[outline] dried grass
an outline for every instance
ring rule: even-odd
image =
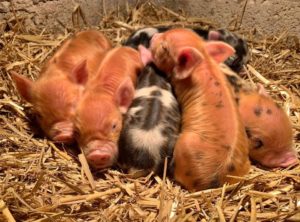
[[[0,211],[0,221],[33,221],[37,222],[54,221],[221,221],[300,221],[300,209],[300,165],[287,169],[267,170],[253,166],[250,172],[241,183],[211,190],[189,193],[167,178],[160,178],[152,174],[145,177],[136,178],[132,175],[125,175],[117,169],[110,169],[99,172],[91,172],[83,156],[77,156],[75,147],[52,143],[39,134],[38,126],[32,123],[31,105],[21,101],[12,83],[9,71],[15,70],[33,79],[36,78],[44,61],[52,55],[55,50],[74,30],[68,29],[64,35],[54,35],[45,31],[27,33],[23,28],[22,18],[14,16],[7,23],[0,23],[0,123]],[[263,83],[276,101],[283,105],[290,117],[295,131],[295,145],[298,152],[300,148],[300,56],[299,38],[290,36],[285,33],[278,37],[265,38],[252,30],[244,33],[252,52],[251,61],[247,66],[245,78],[249,81]],[[131,31],[146,25],[169,25],[207,28],[216,26],[203,18],[187,18],[183,13],[178,14],[166,8],[157,6],[149,1],[123,13],[118,10],[106,14],[98,28],[111,38],[116,45],[127,37]],[[74,11],[74,21],[78,22],[84,16],[78,6]]]

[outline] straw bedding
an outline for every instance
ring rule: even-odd
[[[64,34],[56,35],[45,30],[27,32],[22,17],[13,16],[8,22],[0,23],[0,194],[0,221],[152,221],[300,221],[300,166],[296,165],[287,169],[267,169],[253,165],[249,174],[238,184],[228,186],[224,185],[222,188],[191,193],[181,188],[173,181],[165,177],[161,178],[152,174],[145,177],[124,174],[117,168],[95,172],[90,170],[85,159],[74,146],[55,144],[43,137],[34,119],[31,106],[21,100],[12,83],[9,71],[14,70],[34,79],[38,76],[42,64],[49,58],[61,43],[77,29],[66,29]],[[296,150],[300,151],[300,45],[297,36],[289,36],[286,32],[279,36],[265,37],[255,30],[237,31],[247,39],[251,52],[251,60],[245,69],[244,77],[251,84],[260,82],[266,87],[272,96],[287,112],[293,124]],[[187,18],[184,13],[178,14],[166,8],[160,7],[150,2],[146,2],[121,13],[118,9],[105,15],[97,28],[102,31],[116,44],[127,38],[133,30],[145,26],[173,25],[181,27],[199,27],[206,28],[218,26],[202,18]],[[78,8],[75,12],[79,20],[85,17]],[[74,28],[79,26],[78,20],[73,19]]]

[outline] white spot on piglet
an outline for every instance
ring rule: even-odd
[[[147,150],[153,155],[156,162],[160,161],[160,150],[162,145],[165,141],[165,137],[162,135],[161,130],[161,126],[159,125],[154,128],[150,130],[146,130],[135,128],[130,129],[129,135],[132,137],[133,143],[133,144],[137,144],[137,147],[143,149]]]
[[[148,28],[145,28],[137,31],[132,37],[133,38],[134,38],[138,37],[141,33],[145,33],[151,38],[154,34],[159,32],[158,29],[154,28],[150,28],[152,27]]]
[[[132,116],[133,116],[143,108],[144,107],[138,106],[136,107],[131,107],[128,112],[129,115]]]
[[[174,102],[175,102],[174,97],[170,91],[162,89],[157,86],[152,86],[148,87],[142,88],[136,91],[135,98],[141,97],[152,98],[159,98],[164,106],[167,108],[170,108]],[[162,96],[159,97],[155,96],[151,96],[151,93],[155,91],[160,91],[162,95]]]

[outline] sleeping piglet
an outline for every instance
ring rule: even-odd
[[[180,121],[179,105],[172,91],[171,85],[167,82],[165,74],[158,70],[154,64],[148,64],[142,71],[139,76],[134,99],[128,111],[125,115],[119,143],[119,162],[124,168],[128,168],[131,170],[143,170],[147,172],[152,171],[162,175],[165,157],[172,157],[175,143],[179,133]]]
[[[249,52],[247,44],[245,40],[232,32],[225,29],[211,30],[207,30],[200,28],[193,28],[192,30],[196,33],[203,38],[207,40],[217,40],[222,41],[230,45],[235,49],[235,53],[227,59],[226,58],[225,62],[228,66],[235,71],[238,72],[242,69],[243,65],[247,64],[249,57]],[[132,47],[137,49],[139,45],[143,45],[147,48],[149,48],[151,38],[154,34],[158,33],[162,33],[166,31],[171,29],[172,27],[148,27],[142,28],[137,30],[131,34],[125,42],[124,45]]]
[[[151,41],[150,48],[151,54],[145,47],[139,46],[143,62],[153,59],[157,67],[169,75],[182,111],[181,132],[175,145],[174,154],[174,176],[176,180],[189,190],[198,190],[216,187],[220,186],[226,182],[231,183],[239,181],[238,177],[227,177],[230,175],[241,177],[249,171],[250,163],[248,156],[249,145],[246,133],[238,112],[237,107],[233,98],[233,94],[224,75],[221,71],[218,64],[225,60],[234,53],[234,49],[227,44],[217,41],[206,42],[193,32],[187,29],[173,29],[161,34],[155,34]]]
[[[250,147],[249,154],[252,159],[267,167],[287,167],[298,162],[297,154],[293,145],[293,137],[292,126],[288,117],[282,108],[277,104],[274,101],[266,91],[263,86],[259,84],[257,89],[250,86],[234,72],[224,65],[221,65],[221,69],[226,76],[233,88],[235,97],[242,120],[243,124],[245,125],[247,134],[250,142]]]
[[[141,70],[143,66],[138,51],[128,47],[117,47],[108,52],[105,56],[97,72],[94,77],[90,78],[86,86],[84,94],[78,104],[76,112],[75,125],[76,138],[79,145],[86,157],[90,165],[98,169],[105,168],[113,165],[117,159],[118,155],[118,142],[120,133],[122,126],[122,116],[127,110],[133,99],[137,75]]]
[[[262,85],[258,85],[258,91],[246,92],[241,92],[239,102],[239,110],[247,132],[250,142],[250,157],[265,166],[270,167],[287,167],[299,162],[296,151],[293,147],[293,135],[292,126],[287,115],[281,107],[272,100]]]
[[[73,122],[76,105],[83,91],[83,85],[87,82],[87,77],[84,73],[86,68],[91,76],[95,73],[100,63],[105,52],[111,48],[111,43],[102,33],[95,30],[78,32],[74,37],[67,40],[47,63],[42,70],[38,79],[34,82],[27,78],[14,72],[12,77],[21,96],[28,102],[32,104],[35,111],[36,111],[39,123],[45,134],[51,139],[58,142],[71,142],[73,139]]]

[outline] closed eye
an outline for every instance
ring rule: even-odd
[[[257,139],[255,139],[254,142],[254,149],[259,149],[264,145],[262,141],[263,140]]]

